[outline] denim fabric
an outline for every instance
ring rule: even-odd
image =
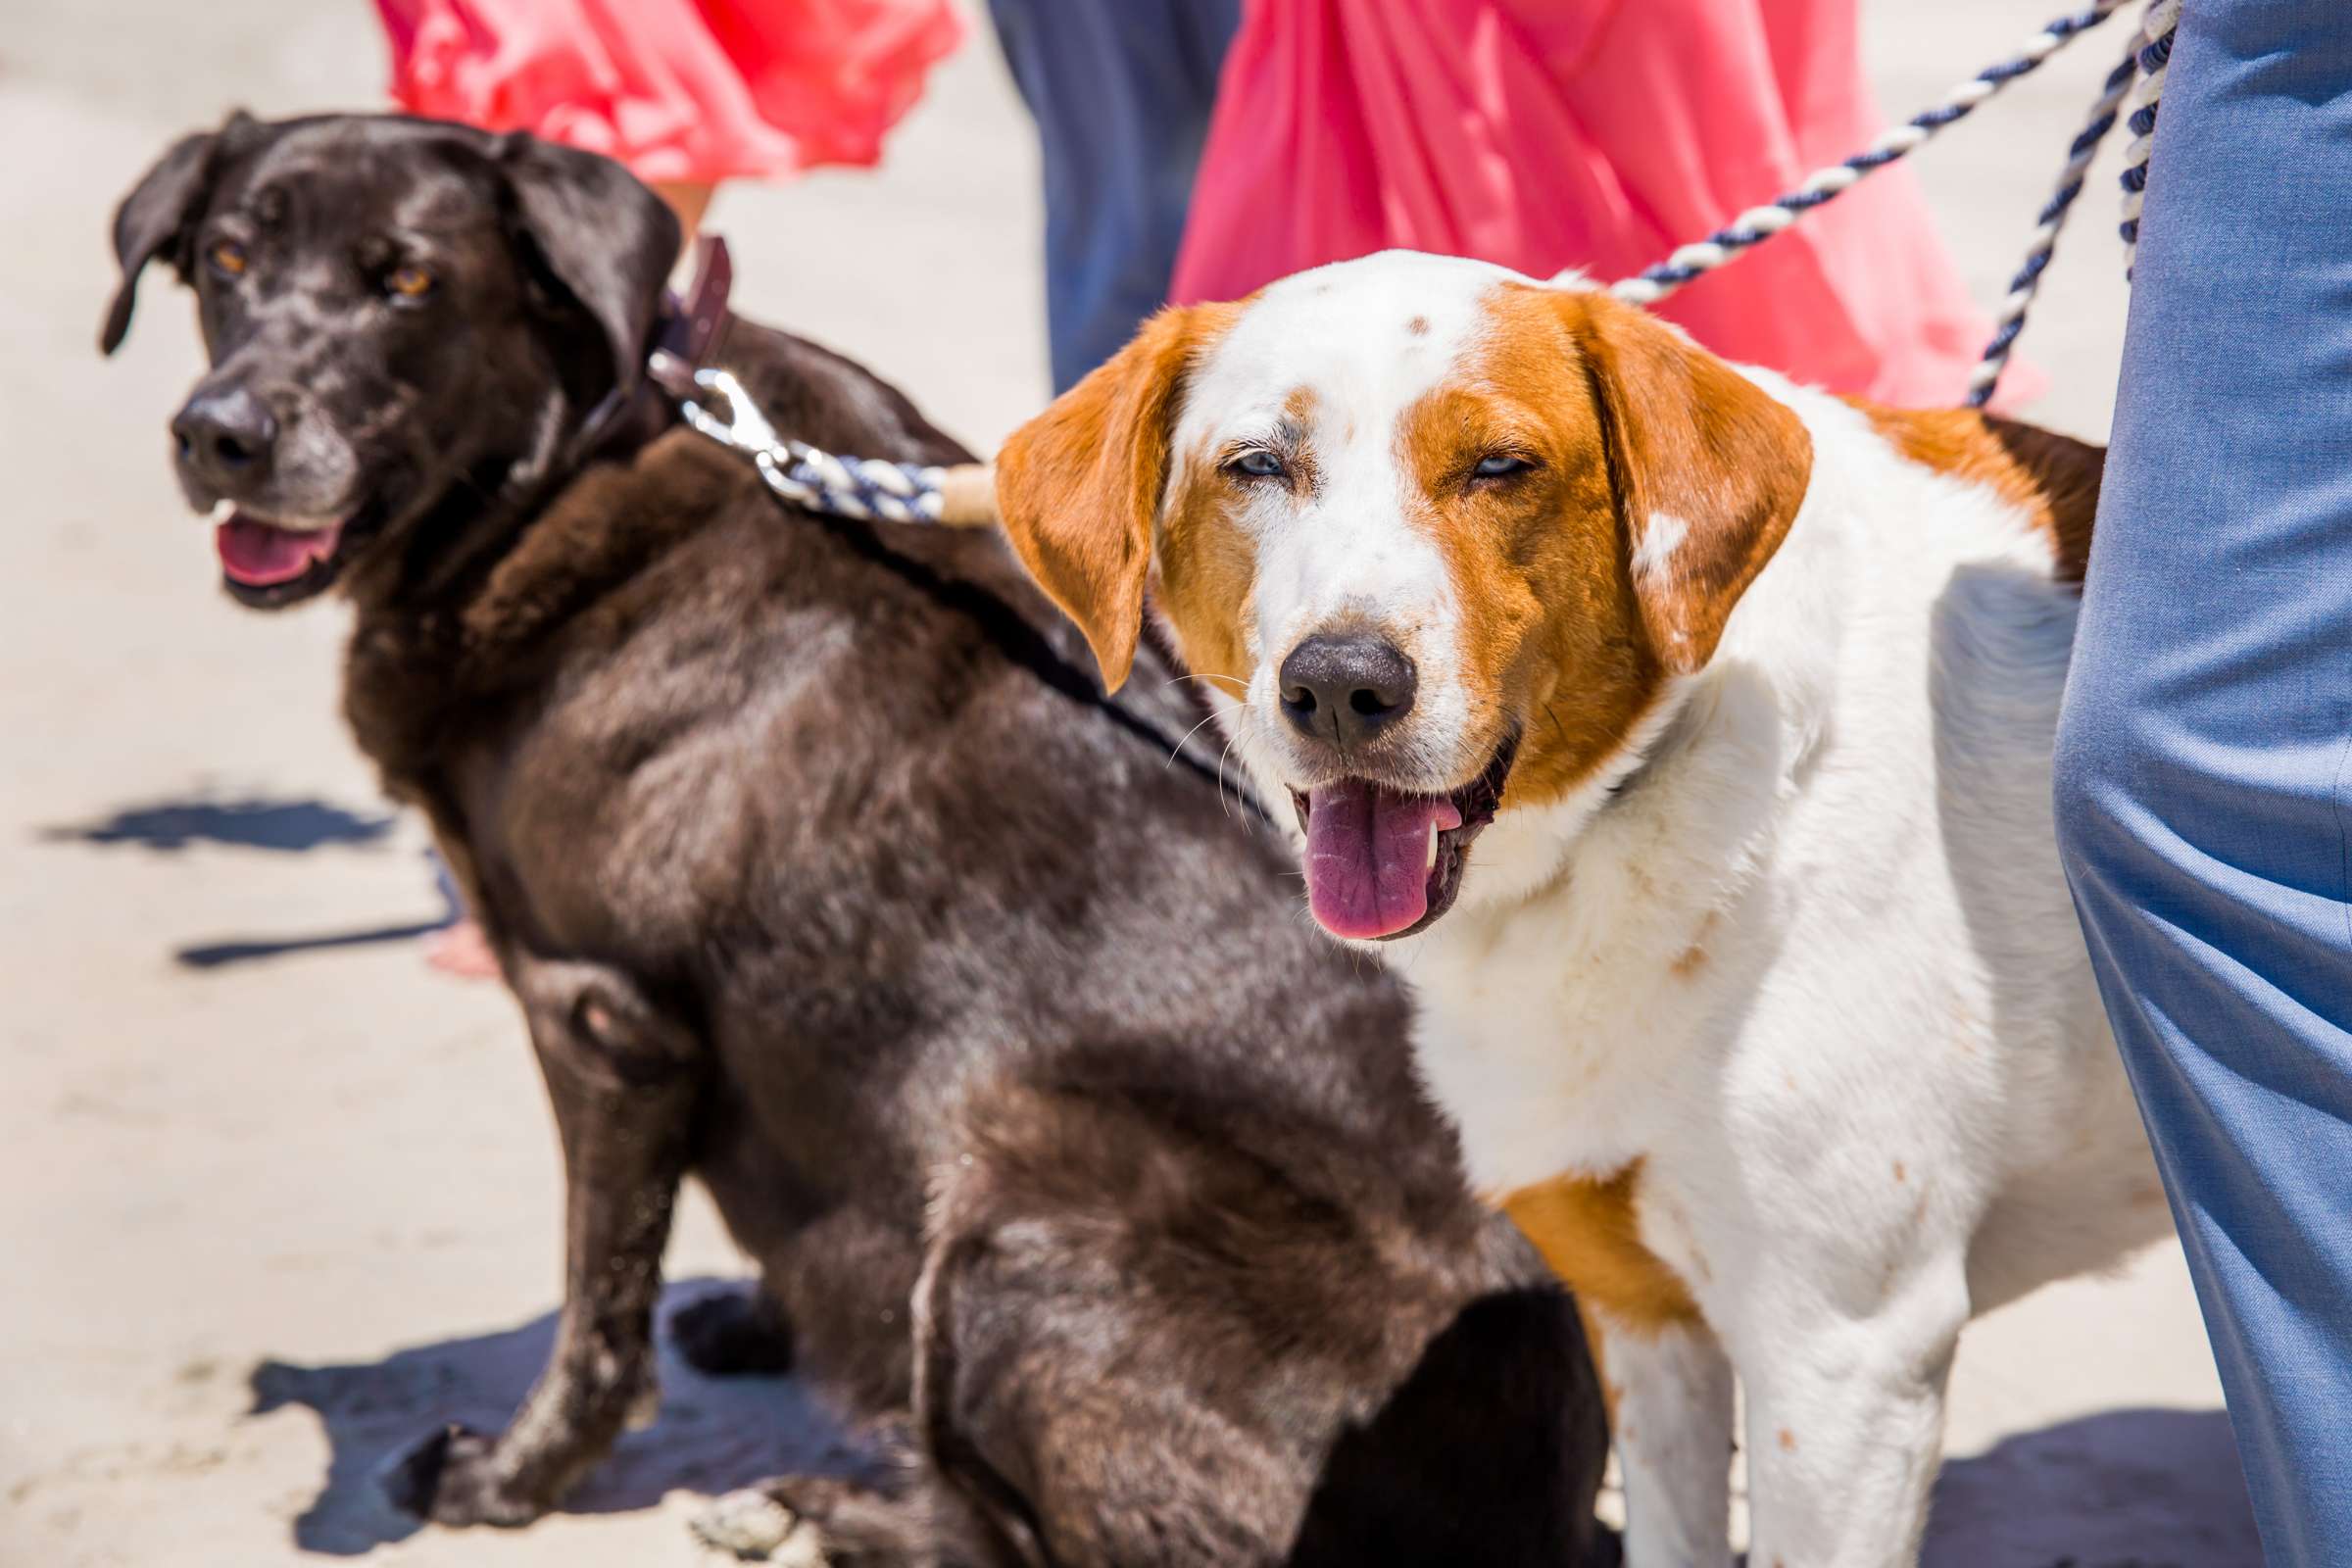
[[[2109,466],[2059,739],[2056,790],[2062,850],[2095,966],[2187,1250],[2271,1562],[2352,1565],[2352,9],[2341,0],[2187,0],[2160,110]]]
[[[1224,57],[1239,24],[1241,0],[990,0],[1004,57],[1039,125],[1044,167],[1049,324],[1054,391],[1064,390],[1117,350],[1166,296]]]

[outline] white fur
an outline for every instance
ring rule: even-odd
[[[1813,481],[1788,539],[1740,604],[1708,667],[1672,688],[1600,775],[1559,803],[1506,809],[1476,846],[1457,906],[1422,935],[1378,948],[1418,990],[1420,1061],[1432,1089],[1461,1124],[1474,1182],[1497,1195],[1572,1173],[1606,1178],[1639,1159],[1642,1240],[1684,1280],[1712,1332],[1611,1338],[1605,1353],[1620,1385],[1633,1568],[1730,1561],[1724,1491],[1733,1367],[1746,1392],[1755,1568],[1877,1568],[1913,1561],[1939,1449],[1945,1373],[1964,1321],[2050,1279],[2115,1263],[2170,1226],[2137,1115],[2105,1023],[2057,858],[2048,803],[2051,737],[2077,612],[2041,537],[1995,495],[1905,462],[1850,408],[1761,371],[1750,376],[1801,416],[1814,442]],[[1419,630],[1422,682],[1444,682],[1453,585],[1399,540],[1393,416],[1469,342],[1492,270],[1385,255],[1281,284],[1247,313],[1192,388],[1181,440],[1217,440],[1305,380],[1356,435],[1324,461],[1330,503],[1264,510],[1249,696],[1219,702],[1241,757],[1272,800],[1287,788],[1267,665],[1296,628],[1344,602]],[[1651,518],[1636,564],[1670,571],[1681,519]],[[1417,314],[1434,329],[1409,342],[1394,324]]]
[[[1689,535],[1689,524],[1685,519],[1662,511],[1649,514],[1632,559],[1633,569],[1645,580],[1671,579],[1675,555]]]

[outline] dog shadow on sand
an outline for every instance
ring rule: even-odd
[[[397,823],[392,815],[357,811],[322,800],[251,797],[224,800],[192,796],[124,806],[100,818],[44,827],[35,836],[43,842],[89,846],[104,850],[126,846],[159,855],[175,855],[197,846],[220,846],[274,855],[307,855],[318,850],[368,849],[385,842]],[[436,858],[429,861],[443,908],[430,918],[349,930],[221,939],[183,946],[172,953],[181,967],[203,970],[321,951],[369,947],[423,938],[448,927],[463,914],[456,890]]]
[[[2228,1418],[2218,1410],[2120,1409],[2012,1437],[1984,1454],[1947,1462],[1938,1481],[1922,1568],[2259,1568],[2260,1554]],[[306,1552],[355,1557],[420,1528],[386,1502],[380,1478],[392,1461],[444,1421],[499,1431],[546,1360],[556,1326],[552,1312],[516,1328],[410,1348],[373,1362],[313,1366],[267,1360],[252,1372],[253,1415],[302,1405],[318,1415],[332,1449],[321,1489],[294,1523],[295,1544]],[[662,1400],[656,1425],[627,1435],[562,1506],[564,1512],[592,1514],[651,1509],[674,1489],[713,1496],[780,1473],[849,1473],[860,1458],[848,1435],[803,1383],[789,1377],[710,1377],[689,1368],[669,1346],[662,1335]],[[675,1282],[664,1296],[662,1317],[713,1292],[738,1288],[706,1278]]]
[[[317,1413],[331,1447],[321,1489],[293,1523],[294,1544],[305,1552],[353,1557],[415,1534],[421,1526],[387,1502],[381,1479],[392,1462],[429,1433],[452,1421],[492,1433],[502,1430],[548,1357],[557,1322],[552,1311],[519,1327],[405,1348],[374,1362],[311,1366],[265,1360],[251,1372],[252,1416],[299,1405]],[[669,1286],[661,1310],[662,1406],[654,1426],[625,1434],[609,1456],[565,1498],[559,1511],[585,1515],[654,1508],[673,1489],[713,1496],[775,1475],[850,1473],[860,1457],[848,1435],[805,1384],[787,1376],[708,1376],[689,1367],[669,1345],[665,1323],[673,1311],[735,1284],[691,1278]]]
[[[193,798],[157,801],[122,808],[103,818],[43,828],[37,836],[50,842],[74,842],[97,846],[128,845],[158,853],[178,853],[201,843],[284,854],[300,854],[328,847],[364,847],[383,841],[395,825],[391,815],[358,811],[317,799],[282,800],[252,797],[228,800]]]
[[[2136,1408],[2106,1411],[2012,1437],[1982,1455],[1946,1462],[1938,1480],[1922,1558],[1923,1568],[2260,1568],[2262,1557],[2230,1423],[2224,1411]]]

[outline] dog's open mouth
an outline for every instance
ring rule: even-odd
[[[215,514],[215,544],[226,583],[234,597],[253,605],[275,605],[311,596],[331,584],[340,566],[349,518],[301,527],[280,525],[224,504]]]
[[[1353,940],[1387,940],[1419,932],[1445,913],[1458,895],[1470,845],[1495,815],[1516,751],[1516,736],[1506,739],[1476,780],[1445,796],[1406,794],[1363,778],[1346,778],[1304,793],[1293,790],[1293,802],[1307,840],[1303,860],[1312,915],[1331,935]]]

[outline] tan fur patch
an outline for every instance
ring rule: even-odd
[[[1740,598],[1777,551],[1808,491],[1813,456],[1810,437],[1798,416],[1725,363],[1648,315],[1598,292],[1553,296],[1579,303],[1584,314],[1576,333],[1608,440],[1610,474],[1628,551],[1650,547],[1649,568],[1637,574],[1636,595],[1645,632],[1657,658],[1676,674],[1703,668]],[[1673,531],[1666,539],[1651,535],[1660,526]]]
[[[1682,1280],[1641,1241],[1635,1207],[1641,1174],[1639,1159],[1605,1181],[1566,1176],[1506,1195],[1500,1205],[1571,1291],[1626,1331],[1651,1333],[1668,1327],[1700,1322],[1700,1314]]]
[[[1180,456],[1170,485],[1156,552],[1159,568],[1156,603],[1176,629],[1178,651],[1189,670],[1233,697],[1244,693],[1250,675],[1250,655],[1242,629],[1255,584],[1255,554],[1248,535],[1235,523],[1236,483],[1220,470],[1226,454],[1207,450]],[[1314,438],[1319,409],[1314,388],[1300,384],[1286,396],[1277,439],[1295,490],[1311,490],[1317,481]]]
[[[1900,411],[1855,402],[1879,432],[1905,460],[1993,491],[2024,514],[2052,546],[2058,581],[2081,586],[2091,546],[2105,449],[1975,410]]]
[[[1507,793],[1511,805],[1543,804],[1570,791],[1625,743],[1670,674],[1704,664],[1734,605],[1784,536],[1810,480],[1811,442],[1793,413],[1659,322],[1603,295],[1504,284],[1487,302],[1494,327],[1474,359],[1405,413],[1397,437],[1416,522],[1440,544],[1465,612],[1459,676],[1470,697],[1470,738],[1492,748],[1515,722],[1522,742]],[[1676,547],[1637,571],[1643,537],[1661,514],[1670,514]],[[1503,479],[1480,480],[1475,466],[1488,455],[1518,456],[1534,467]]]
[[[1008,540],[1041,586],[1086,634],[1109,691],[1121,685],[1133,660],[1152,557],[1153,521],[1169,478],[1172,429],[1185,374],[1200,353],[1229,327],[1240,307],[1202,306],[1161,311],[1124,349],[1007,439],[995,467],[999,510]]]
[[[1705,916],[1686,949],[1670,965],[1670,971],[1675,977],[1686,980],[1693,978],[1709,960],[1707,946],[1721,923],[1721,910],[1711,910]]]
[[[1316,440],[1319,404],[1315,389],[1303,384],[1294,388],[1284,401],[1284,414],[1275,434],[1290,475],[1290,488],[1295,494],[1311,495],[1321,483]]]
[[[1178,650],[1188,670],[1231,697],[1245,693],[1250,674],[1250,657],[1243,634],[1243,618],[1254,588],[1256,560],[1252,543],[1236,523],[1229,503],[1230,482],[1217,472],[1216,454],[1202,453],[1184,460],[1171,488],[1171,504],[1162,520],[1158,557],[1160,564],[1156,603],[1177,630]]]
[[[1477,358],[1404,413],[1397,439],[1415,523],[1437,541],[1462,608],[1458,676],[1469,695],[1475,748],[1491,752],[1514,721],[1524,729],[1508,792],[1513,803],[1550,799],[1570,789],[1615,751],[1658,693],[1663,673],[1641,633],[1616,522],[1603,431],[1568,326],[1547,295],[1503,293],[1491,306],[1497,325]],[[1474,471],[1482,457],[1504,453],[1534,463],[1532,470],[1500,480],[1480,480]]]

